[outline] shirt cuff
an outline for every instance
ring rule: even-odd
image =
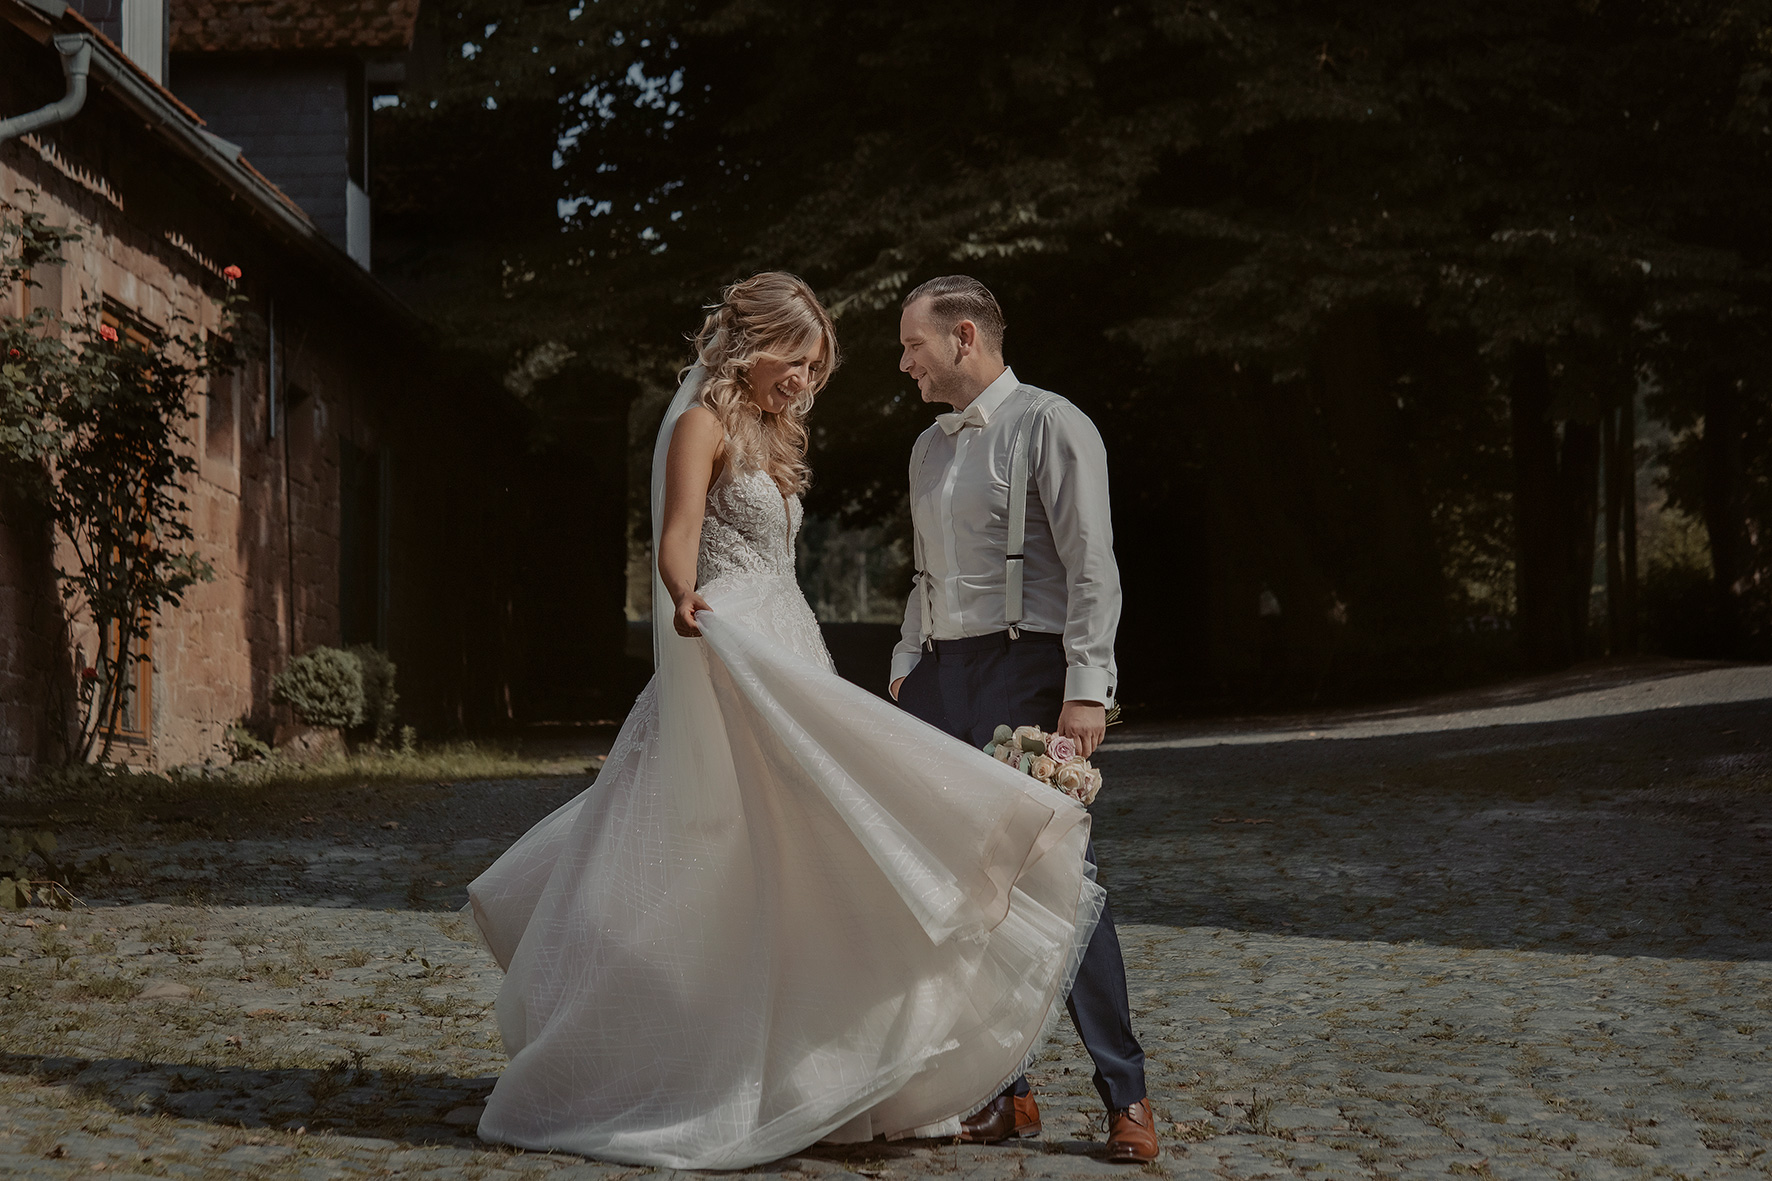
[[[1074,664],[1067,669],[1065,682],[1064,701],[1074,700],[1099,702],[1104,708],[1110,708],[1114,700],[1113,678],[1110,670]]]
[[[889,685],[901,678],[906,676],[917,666],[921,658],[921,651],[915,651],[907,652],[899,651],[894,653],[891,665],[891,670],[889,678]]]

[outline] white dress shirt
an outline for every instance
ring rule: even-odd
[[[1030,401],[1044,392],[1021,384],[1007,368],[964,411],[943,415],[928,429],[920,465],[914,450],[910,475],[912,523],[921,543],[930,610],[925,627],[923,586],[913,588],[891,670],[892,681],[907,675],[921,659],[924,636],[944,641],[1006,630],[1005,568],[1010,470],[1015,429]],[[1113,647],[1122,605],[1113,547],[1105,448],[1091,420],[1068,401],[1053,396],[1030,425],[1022,630],[1062,635],[1068,665],[1064,698],[1112,704],[1118,683]]]

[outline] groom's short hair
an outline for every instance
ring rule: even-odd
[[[931,299],[931,312],[944,332],[962,320],[971,320],[986,343],[998,353],[1002,352],[1006,325],[1000,305],[989,289],[976,279],[963,275],[950,275],[930,279],[919,286],[906,297],[902,306],[906,308],[924,298]]]

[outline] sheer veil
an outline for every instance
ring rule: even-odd
[[[665,508],[667,458],[676,423],[695,402],[707,372],[699,363],[685,375],[662,420],[654,447],[650,483],[651,525],[652,636],[655,670],[654,675],[659,741],[656,748],[661,782],[679,784],[724,784],[735,789],[737,773],[724,743],[705,741],[709,725],[718,725],[723,710],[714,692],[706,641],[679,636],[673,627],[674,605],[659,573],[658,558]],[[703,822],[714,819],[704,813]]]
[[[657,559],[664,514],[665,484],[668,451],[676,422],[694,403],[706,374],[705,369],[697,363],[683,378],[661,421],[653,452],[650,488],[652,556],[652,589],[653,651],[655,667],[663,672],[667,650],[694,644],[678,636],[668,622],[672,618],[673,604],[658,572]],[[671,656],[678,656],[677,651],[671,651]]]

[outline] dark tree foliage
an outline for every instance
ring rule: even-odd
[[[814,509],[863,522],[890,519],[902,503],[904,456],[929,414],[895,370],[897,301],[922,277],[967,270],[1004,300],[1017,373],[1076,400],[1103,428],[1113,461],[1130,690],[1337,692],[1442,678],[1512,658],[1553,667],[1595,650],[1588,618],[1596,523],[1619,535],[1598,494],[1601,472],[1630,464],[1634,437],[1617,423],[1647,381],[1677,438],[1667,454],[1671,503],[1704,517],[1716,562],[1713,645],[1737,652],[1768,641],[1767,278],[1772,3],[1461,0],[1398,4],[1156,0],[1120,4],[709,2],[475,0],[425,9],[443,66],[384,120],[384,261],[465,351],[509,374],[558,433],[669,385],[699,311],[724,282],[768,266],[803,273],[837,309],[850,359],[816,413]]]

